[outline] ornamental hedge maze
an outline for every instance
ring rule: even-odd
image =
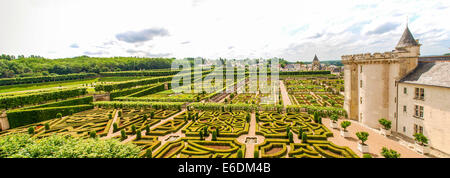
[[[346,117],[346,112],[342,109],[343,101],[343,80],[325,71],[297,72],[286,72],[282,73],[286,90],[282,91],[279,84],[272,82],[269,77],[265,86],[259,86],[260,81],[256,82],[259,92],[249,93],[249,76],[254,75],[244,71],[232,70],[221,73],[205,71],[185,73],[180,76],[190,78],[192,85],[172,86],[172,81],[180,70],[172,71],[168,69],[157,70],[140,71],[104,72],[97,74],[75,74],[44,77],[1,79],[1,85],[21,85],[29,83],[48,84],[52,82],[70,82],[94,77],[96,82],[79,84],[69,87],[57,87],[4,93],[0,93],[1,123],[0,139],[6,135],[24,133],[38,139],[59,135],[84,139],[116,139],[123,144],[134,144],[142,151],[136,156],[146,158],[250,158],[254,157],[269,158],[352,158],[357,157],[351,149],[333,144],[327,139],[335,135],[314,116],[326,117],[335,114]],[[281,92],[287,93],[291,104],[285,107]],[[225,77],[227,72],[234,73],[234,80]],[[245,78],[237,79],[237,73],[244,73]],[[106,101],[98,96],[109,96]],[[222,74],[223,80],[216,79]],[[183,84],[183,80],[179,79],[179,84]],[[176,92],[183,88],[183,92]]]

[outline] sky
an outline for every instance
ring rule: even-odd
[[[124,56],[157,57],[170,57],[179,58],[192,57],[240,59],[249,58],[283,58],[289,61],[311,61],[316,53],[320,60],[340,60],[342,55],[390,51],[394,49],[407,24],[413,35],[422,44],[421,55],[439,55],[450,52],[450,1],[446,0],[393,0],[385,1],[377,0],[365,1],[345,0],[315,1],[287,0],[135,0],[0,0],[0,53],[18,55],[38,55],[50,58],[61,58],[85,55],[99,57]]]

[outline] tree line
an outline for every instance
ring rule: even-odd
[[[111,72],[135,70],[164,69],[170,68],[174,58],[151,58],[129,57],[114,57],[104,58],[98,57],[80,56],[71,58],[49,59],[38,56],[33,56],[25,57],[22,55],[16,56],[2,54],[0,57],[0,78],[25,77],[30,77],[68,74],[75,73],[90,73]]]

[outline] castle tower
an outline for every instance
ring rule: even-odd
[[[384,118],[392,121],[392,127],[396,132],[397,104],[397,82],[403,77],[417,66],[418,58],[420,54],[420,46],[413,36],[407,26],[396,47],[392,52],[365,54],[346,55],[342,56],[342,62],[344,65],[344,86],[345,90],[344,107],[348,114],[349,119],[357,120],[365,125],[374,128],[380,128],[378,120]]]

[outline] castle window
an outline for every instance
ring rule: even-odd
[[[362,88],[362,84],[363,86],[362,80],[360,80],[360,88]]]
[[[405,104],[403,107],[403,112],[406,112],[407,110],[407,108]]]
[[[406,132],[406,128],[407,127],[403,126],[403,132]]]
[[[415,88],[415,98],[414,99],[424,100],[424,88]]]
[[[360,104],[362,104],[362,97],[360,97]]]
[[[419,133],[423,134],[423,127],[416,124],[414,124],[414,133],[417,134],[415,133]]]
[[[415,105],[415,111],[414,116],[419,118],[423,118],[423,110],[424,110],[423,106]]]
[[[404,94],[407,94],[407,89],[408,88],[404,87]]]
[[[360,69],[360,73],[362,73],[363,69],[361,64]]]

